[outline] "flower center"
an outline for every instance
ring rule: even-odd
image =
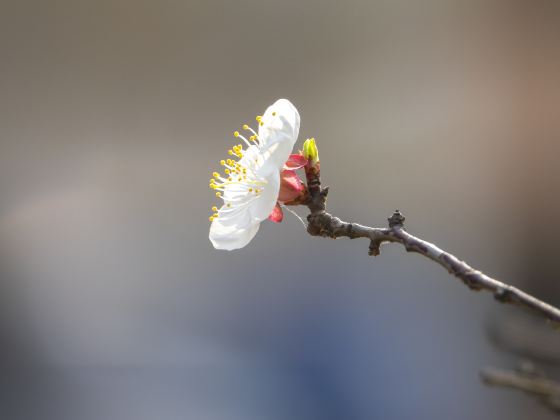
[[[260,153],[260,145],[258,133],[245,123],[243,129],[252,133],[248,139],[237,131],[234,132],[234,138],[240,138],[248,148],[243,150],[243,144],[237,144],[227,151],[231,157],[236,157],[240,160],[235,160],[231,158],[220,161],[220,165],[224,167],[223,174],[216,172],[212,173],[213,178],[210,181],[209,187],[216,191],[216,197],[221,198],[225,204],[219,211],[216,206],[212,207],[213,214],[208,219],[212,221],[220,216],[220,215],[240,210],[259,197],[268,182],[265,179],[257,175],[257,170],[263,159]],[[261,117],[257,115],[256,120],[262,125]]]

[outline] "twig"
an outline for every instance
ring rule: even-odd
[[[560,313],[559,309],[542,301],[515,287],[496,280],[473,268],[453,255],[439,248],[431,243],[409,234],[404,228],[405,217],[397,210],[388,220],[389,228],[376,228],[365,226],[355,223],[347,223],[326,212],[326,200],[328,192],[328,187],[322,189],[320,179],[320,171],[318,166],[305,168],[307,183],[307,194],[302,203],[309,208],[310,213],[307,217],[308,223],[307,230],[310,235],[333,238],[346,237],[351,239],[360,238],[366,238],[370,240],[369,255],[377,256],[380,252],[381,245],[386,242],[400,243],[409,252],[416,252],[438,263],[459,279],[472,290],[476,291],[485,290],[491,292],[499,302],[512,304],[529,309],[552,322],[554,326],[560,326]]]
[[[496,386],[519,390],[527,393],[536,397],[550,409],[556,413],[560,413],[560,383],[551,380],[539,375],[533,375],[521,372],[509,371],[492,368],[485,368],[481,373],[481,377],[484,383],[490,386]]]

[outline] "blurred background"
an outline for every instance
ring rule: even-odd
[[[545,368],[559,379],[560,373],[548,364],[560,350],[560,339],[548,334],[547,326],[522,311],[495,303],[489,294],[474,294],[436,265],[397,246],[386,246],[378,258],[367,257],[367,241],[327,240],[308,236],[299,221],[288,213],[280,226],[266,222],[249,246],[236,252],[216,252],[207,239],[209,208],[218,203],[206,184],[233,141],[232,132],[283,96],[298,106],[302,119],[300,141],[313,136],[318,140],[324,184],[330,185],[329,210],[345,220],[380,226],[396,207],[405,214],[409,231],[441,246],[490,275],[521,287],[554,305],[560,304],[558,273],[560,116],[560,5],[557,1],[257,0],[110,0],[1,0],[0,11],[0,419],[82,420],[389,419],[551,419],[551,415],[533,399],[512,391],[485,388],[478,379],[479,368],[489,365],[511,369],[520,357],[519,347],[539,344],[534,335],[547,336]]]

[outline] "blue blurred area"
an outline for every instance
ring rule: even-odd
[[[206,184],[233,141],[231,134],[281,96],[293,101],[302,115],[301,139],[318,138],[324,184],[330,185],[329,210],[345,220],[381,226],[396,207],[405,212],[408,230],[449,250],[481,270],[559,303],[553,238],[558,224],[557,120],[551,112],[558,96],[557,9],[503,2],[267,1],[24,1],[4,1],[0,7],[0,92],[0,371],[0,417],[12,420],[291,419],[500,419],[551,418],[548,412],[525,395],[483,387],[477,373],[485,365],[512,368],[517,358],[488,341],[488,324],[515,316],[519,310],[498,305],[488,296],[471,292],[436,265],[395,246],[384,247],[380,257],[367,257],[367,242],[311,238],[297,219],[288,213],[281,225],[266,223],[248,248],[232,253],[215,251],[207,239],[209,208],[216,203]],[[542,248],[531,246],[528,236],[544,240]],[[535,208],[546,223],[534,225]]]

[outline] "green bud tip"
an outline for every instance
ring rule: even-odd
[[[303,153],[304,157],[308,159],[311,163],[313,165],[315,165],[318,161],[319,163],[319,158],[318,151],[315,140],[314,138],[310,138],[305,141],[303,145]]]

